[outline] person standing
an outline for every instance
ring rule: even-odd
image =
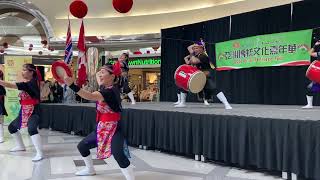
[[[80,153],[85,163],[86,167],[75,174],[79,176],[91,176],[96,174],[93,164],[92,157],[90,151],[90,149],[97,147],[97,157],[100,159],[105,159],[113,155],[115,159],[120,167],[121,171],[127,180],[133,180],[135,179],[132,166],[127,156],[126,156],[124,147],[125,139],[122,133],[119,121],[121,120],[121,113],[122,109],[119,89],[116,84],[121,73],[120,66],[104,65],[97,74],[97,82],[100,87],[99,91],[91,92],[82,89],[74,84],[74,79],[69,77],[65,79],[66,84],[76,93],[83,98],[93,101],[96,101],[96,121],[97,123],[96,130],[83,139],[77,146]]]
[[[306,95],[307,105],[306,105],[301,108],[306,109],[312,109],[313,107],[313,98],[316,94],[320,92],[320,84],[312,81],[307,87],[306,90]],[[309,51],[310,56],[317,58],[320,58],[320,53],[318,50],[316,53],[316,49],[319,49],[320,45],[320,40],[315,43],[315,45]]]
[[[132,105],[136,104],[133,93],[130,87],[129,86],[129,77],[128,79],[129,73],[129,54],[127,53],[122,53],[122,54],[118,59],[117,61],[120,63],[122,72],[120,79],[119,87],[121,90],[121,92],[127,94],[130,100]]]
[[[6,91],[4,87],[2,86],[0,86],[0,143],[3,143],[4,141],[4,116],[7,116],[8,115],[4,104],[5,99],[4,99],[6,95]],[[3,80],[3,73],[0,69],[0,80]]]
[[[215,94],[218,99],[224,104],[226,110],[227,109],[232,109],[232,108],[224,94],[221,90],[216,87],[216,83],[214,77],[212,77],[211,72],[213,70],[211,66],[210,60],[205,50],[205,45],[203,41],[201,41],[189,46],[188,49],[190,53],[191,54],[185,57],[186,64],[192,65],[197,67],[197,68],[205,73],[206,77],[207,77],[206,82],[204,89],[200,92],[198,93],[199,97],[203,98],[205,106],[206,105],[210,105],[207,100],[210,99],[213,94]]]
[[[8,129],[10,133],[16,141],[16,146],[9,152],[25,151],[26,149],[19,131],[22,128],[28,128],[28,132],[31,138],[33,144],[36,150],[36,156],[31,160],[35,162],[42,160],[44,156],[42,149],[41,137],[38,132],[38,128],[40,121],[40,105],[39,107],[40,99],[40,91],[39,86],[40,88],[41,75],[33,64],[24,64],[22,71],[22,76],[24,80],[21,82],[12,83],[0,80],[0,85],[9,88],[17,89],[21,91],[19,95],[20,99],[21,109],[18,117],[13,121],[9,124]]]

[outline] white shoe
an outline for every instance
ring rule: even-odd
[[[4,131],[3,124],[0,124],[0,143],[3,143],[4,141]]]
[[[135,180],[135,177],[132,165],[131,164],[126,168],[120,168],[122,173],[123,173],[124,177],[125,175],[126,180]]]
[[[307,101],[307,105],[302,107],[302,109],[312,109],[313,107],[313,96],[306,96]]]
[[[85,167],[85,168],[81,170],[76,172],[75,175],[78,176],[92,176],[96,175],[96,173],[94,169],[90,169],[87,167]]]
[[[44,159],[43,151],[42,150],[42,145],[41,136],[38,134],[34,134],[36,135],[31,136],[31,139],[35,148],[37,153],[36,152],[36,156],[31,160],[34,162],[40,161],[40,160]]]
[[[26,151],[25,147],[21,147],[17,146],[13,148],[9,151],[11,152],[15,152]]]
[[[86,166],[85,168],[81,170],[76,172],[75,175],[78,176],[92,176],[96,175],[95,168],[94,170],[93,162],[91,154],[86,157],[82,157],[84,161]]]
[[[176,108],[181,108],[186,107],[186,104],[184,103],[180,103],[174,106]]]
[[[207,100],[204,100],[204,105],[206,106],[210,106],[210,105]]]
[[[233,109],[230,105],[226,105],[225,108],[226,110],[230,110]]]
[[[313,105],[305,105],[307,106],[303,106],[302,109],[312,109],[313,107]]]
[[[233,109],[232,108],[225,96],[223,92],[221,92],[216,95],[219,100],[225,105],[225,109],[229,110]]]
[[[176,105],[180,104],[181,100],[181,95],[179,94],[177,94],[178,101],[173,104]]]
[[[37,153],[35,157],[33,158],[32,159],[33,162],[37,162],[43,160],[44,158],[42,154]]]
[[[173,103],[173,105],[177,105],[180,104],[180,101],[176,101],[178,102]]]
[[[14,152],[25,151],[26,149],[21,136],[20,132],[19,131],[13,134],[12,135],[16,142],[16,147],[12,148],[10,151],[10,152]]]
[[[136,103],[135,98],[134,100],[134,96],[132,92],[129,92],[128,95],[129,99],[130,98],[132,106],[133,105],[137,104]]]
[[[181,100],[180,98],[180,103],[174,106],[174,107],[179,108],[187,107],[186,106],[185,101],[186,103],[186,98],[187,94],[185,93],[180,93],[180,96]]]

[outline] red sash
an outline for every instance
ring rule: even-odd
[[[23,105],[34,105],[39,104],[39,100],[35,99],[27,99],[23,100],[20,100],[20,104]]]
[[[19,128],[23,128],[27,127],[28,121],[32,114],[34,109],[34,106],[37,104],[39,104],[39,100],[35,99],[32,99],[30,95],[27,93],[23,91],[19,94],[21,107],[20,121],[21,127]]]
[[[111,152],[111,146],[112,138],[117,128],[117,124],[120,119],[120,113],[116,112],[113,112],[111,109],[106,103],[102,102],[98,102],[97,105],[97,114],[96,119],[98,123],[97,128],[97,146],[98,144],[97,153],[97,158],[101,159],[105,159],[110,157],[112,153]]]

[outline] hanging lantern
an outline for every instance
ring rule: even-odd
[[[112,1],[114,9],[120,13],[126,13],[130,11],[133,5],[133,0],[114,0]]]
[[[83,0],[75,0],[70,4],[69,9],[71,14],[76,17],[80,19],[85,17],[87,15],[88,9],[87,5],[86,4]]]
[[[33,44],[29,44],[29,48],[33,48]]]
[[[135,51],[133,54],[137,55],[142,54],[140,51]]]
[[[45,46],[48,44],[47,40],[42,40],[41,43],[42,44]]]
[[[3,43],[3,48],[7,49],[8,47],[8,43],[6,42]]]
[[[155,47],[152,47],[154,51],[157,51],[159,48],[159,46]]]
[[[28,50],[31,51],[34,49],[31,47],[30,46]]]
[[[54,48],[49,46],[48,49],[48,50],[52,51],[56,50]]]
[[[0,53],[4,53],[4,49],[0,49]]]
[[[39,51],[38,54],[41,55],[44,53],[41,51]]]

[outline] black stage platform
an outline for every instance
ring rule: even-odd
[[[320,179],[320,121],[320,107],[305,111],[299,106],[250,105],[233,105],[234,110],[225,110],[221,104],[213,104],[208,107],[198,103],[189,103],[187,108],[174,109],[172,103],[160,102],[162,103],[141,103],[134,106],[125,103],[122,118],[121,127],[130,144],[134,146],[145,146],[149,148],[187,156],[201,155],[207,159],[245,168],[253,168],[283,172],[292,172],[301,177],[313,179]],[[80,135],[86,135],[95,129],[95,104],[41,104],[41,127],[69,133],[73,132]]]

